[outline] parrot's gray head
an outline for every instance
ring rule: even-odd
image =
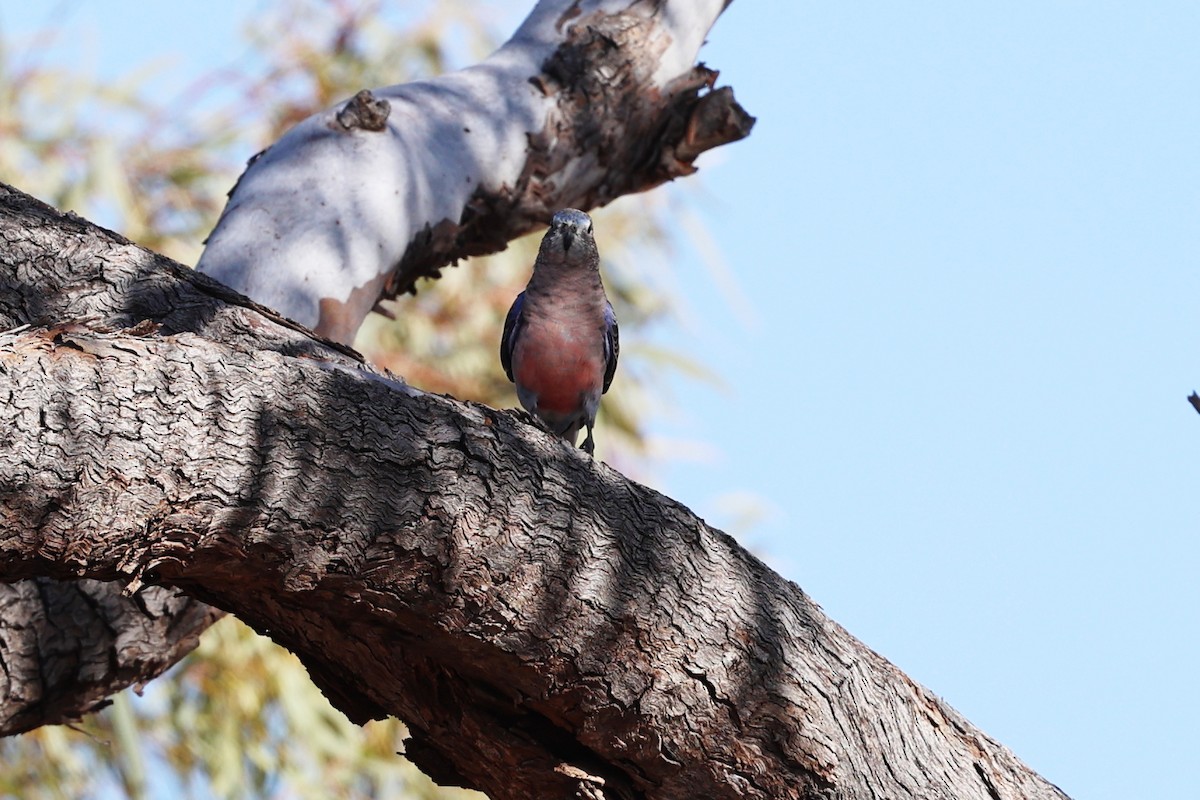
[[[562,209],[555,214],[542,241],[539,252],[539,261],[546,260],[563,263],[581,264],[598,269],[599,263],[597,250],[593,236],[593,226],[591,218],[585,213],[576,209]]]

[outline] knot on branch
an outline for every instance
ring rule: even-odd
[[[362,89],[336,114],[337,122],[347,131],[358,129],[374,132],[380,132],[384,129],[391,110],[391,104],[385,99],[380,99],[375,97],[369,89]]]

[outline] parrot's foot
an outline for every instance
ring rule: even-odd
[[[587,428],[587,435],[580,448],[590,455],[594,455],[594,442],[592,434],[592,429],[589,425]]]

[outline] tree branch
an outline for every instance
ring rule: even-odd
[[[175,590],[151,585],[125,598],[110,584],[87,580],[61,582],[40,578],[0,585],[0,734],[18,733],[47,724],[67,722],[103,707],[113,693],[161,674],[195,647],[200,633],[221,616],[220,612]]]
[[[81,320],[95,330],[129,328],[147,321],[165,333],[194,332],[230,346],[320,357],[335,363],[360,364],[354,351],[318,340],[291,322],[199,274],[72,215],[67,215],[0,183],[0,330]],[[121,585],[43,580],[0,587],[0,735],[76,718],[101,706],[106,697],[132,684],[151,680],[192,650],[198,636],[220,613],[172,589],[150,587],[126,597]],[[9,474],[4,474],[3,491],[21,491]],[[0,453],[10,455],[5,437],[0,437]]]
[[[507,413],[426,394],[358,368],[352,356],[308,338],[250,304],[226,305],[203,279],[72,219],[60,222],[73,245],[34,253],[36,241],[50,241],[49,211],[26,200],[0,215],[6,281],[21,285],[21,302],[59,310],[108,308],[108,323],[169,297],[181,308],[153,324],[107,332],[77,323],[35,325],[0,337],[0,456],[0,578],[79,578],[172,586],[234,614],[296,652],[333,703],[356,721],[393,713],[411,726],[410,757],[437,779],[479,787],[496,799],[527,797],[665,798],[1064,797],[1010,754],[825,617],[805,594],[689,512]],[[12,304],[0,307],[20,326],[35,321]],[[39,294],[53,284],[74,303]],[[196,323],[206,335],[178,330],[184,319]]]
[[[696,171],[692,163],[701,152],[747,136],[754,121],[734,100],[730,88],[712,91],[718,73],[694,62],[705,35],[726,5],[718,0],[587,0],[541,0],[510,41],[482,63],[438,78],[362,93],[341,106],[305,120],[251,162],[235,188],[196,268],[337,341],[349,342],[379,297],[413,290],[416,280],[464,257],[502,250],[508,241],[545,224],[556,209],[571,206],[588,209]]]

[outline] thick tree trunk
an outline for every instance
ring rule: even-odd
[[[231,612],[296,652],[333,702],[355,721],[394,713],[411,726],[410,757],[437,779],[474,785],[494,797],[693,798],[1060,798],[1064,796],[935,697],[827,619],[805,594],[683,508],[506,413],[414,391],[198,276],[12,192],[0,200],[0,374],[0,549],[0,579],[77,578],[171,587]],[[0,664],[10,688],[38,680],[36,659]],[[38,709],[27,706],[14,729],[29,727]]]
[[[545,224],[562,207],[589,209],[695,171],[692,163],[701,152],[747,135],[754,121],[735,103],[731,89],[712,90],[718,73],[695,63],[702,42],[728,0],[541,0],[511,39],[481,64],[436,78],[362,93],[342,105],[303,121],[253,160],[236,186],[196,268],[334,340],[348,343],[380,296],[411,290],[418,278],[433,275],[458,258],[502,250],[508,241]]]

